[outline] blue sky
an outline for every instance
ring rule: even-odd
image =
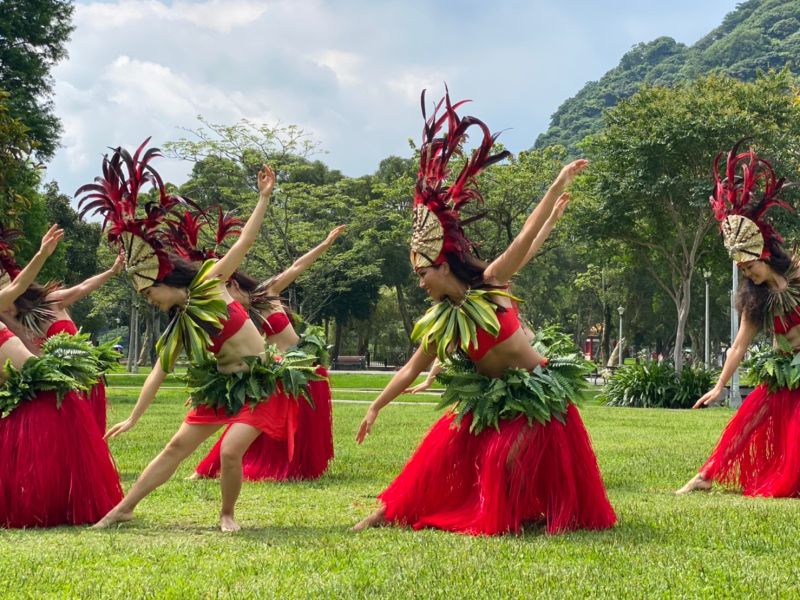
[[[542,1],[456,1],[302,0],[285,1],[221,0],[170,2],[159,0],[115,0],[77,3],[69,59],[54,69],[56,111],[64,126],[62,146],[48,169],[48,178],[57,180],[67,194],[99,173],[101,157],[108,145],[134,147],[149,135],[157,145],[186,135],[182,129],[196,126],[199,113],[213,122],[231,124],[241,119],[298,124],[309,132],[326,152],[318,157],[350,176],[373,173],[381,159],[392,154],[408,155],[408,138],[420,138],[419,91],[427,86],[431,98],[441,94],[446,80],[454,98],[472,98],[470,112],[486,121],[493,130],[506,130],[500,140],[514,152],[530,147],[560,103],[612,68],[633,45],[665,35],[690,45],[716,26],[737,5],[737,0]],[[158,170],[178,185],[186,179],[190,164],[163,159]]]

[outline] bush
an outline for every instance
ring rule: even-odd
[[[610,406],[618,406],[652,408],[690,408],[696,400],[713,386],[716,373],[712,370],[707,370],[702,367],[685,367],[679,377],[671,363],[666,362],[644,361],[638,364],[626,365],[616,371],[599,397],[605,403]]]

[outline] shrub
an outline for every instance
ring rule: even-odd
[[[715,379],[715,372],[701,367],[685,367],[679,377],[672,365],[668,362],[644,361],[638,364],[626,365],[616,371],[599,397],[609,406],[618,406],[652,408],[690,408],[697,399],[712,387]]]

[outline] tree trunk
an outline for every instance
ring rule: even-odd
[[[131,302],[130,320],[129,325],[129,343],[127,367],[127,371],[133,373],[138,373],[138,365],[137,360],[138,356],[139,336],[139,314],[136,295],[136,291],[132,291]]]
[[[398,308],[402,319],[404,329],[409,340],[413,329],[413,324],[408,313],[407,306],[401,284],[396,284],[395,286],[398,304]]]
[[[680,288],[680,294],[678,306],[678,317],[673,354],[674,363],[676,372],[680,374],[683,367],[683,350],[686,324],[688,320],[691,301],[691,284],[692,274],[690,269],[688,273],[684,273]]]
[[[605,367],[607,364],[611,354],[611,324],[612,318],[610,304],[605,304],[603,307],[603,323],[601,335],[601,362]]]
[[[332,354],[332,358],[338,358],[340,352],[342,339],[344,331],[344,328],[340,321],[337,319],[335,323],[334,334],[334,342]]]

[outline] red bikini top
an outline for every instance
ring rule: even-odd
[[[268,336],[277,335],[288,327],[291,323],[289,317],[283,312],[274,312],[270,314],[262,321],[261,326],[264,334]]]
[[[476,344],[469,345],[468,354],[472,361],[477,361],[484,357],[491,349],[507,339],[520,327],[520,322],[518,313],[515,303],[511,307],[507,308],[503,307],[499,308],[496,312],[500,325],[500,330],[497,337],[493,337],[486,331],[482,329],[477,329],[477,337]]]
[[[8,328],[4,327],[0,329],[0,347],[2,347],[7,341],[16,337]]]
[[[223,344],[240,330],[249,317],[245,308],[237,301],[233,301],[227,305],[228,313],[228,318],[219,320],[223,328],[215,334],[211,335],[212,344],[208,348],[212,353],[217,354],[220,350]]]
[[[71,335],[76,335],[78,332],[78,328],[72,320],[66,319],[58,320],[52,323],[47,330],[46,334],[46,338],[49,338],[60,333],[67,333]]]
[[[776,334],[782,335],[786,333],[796,326],[800,324],[800,304],[795,309],[781,316],[773,316],[773,327]]]

